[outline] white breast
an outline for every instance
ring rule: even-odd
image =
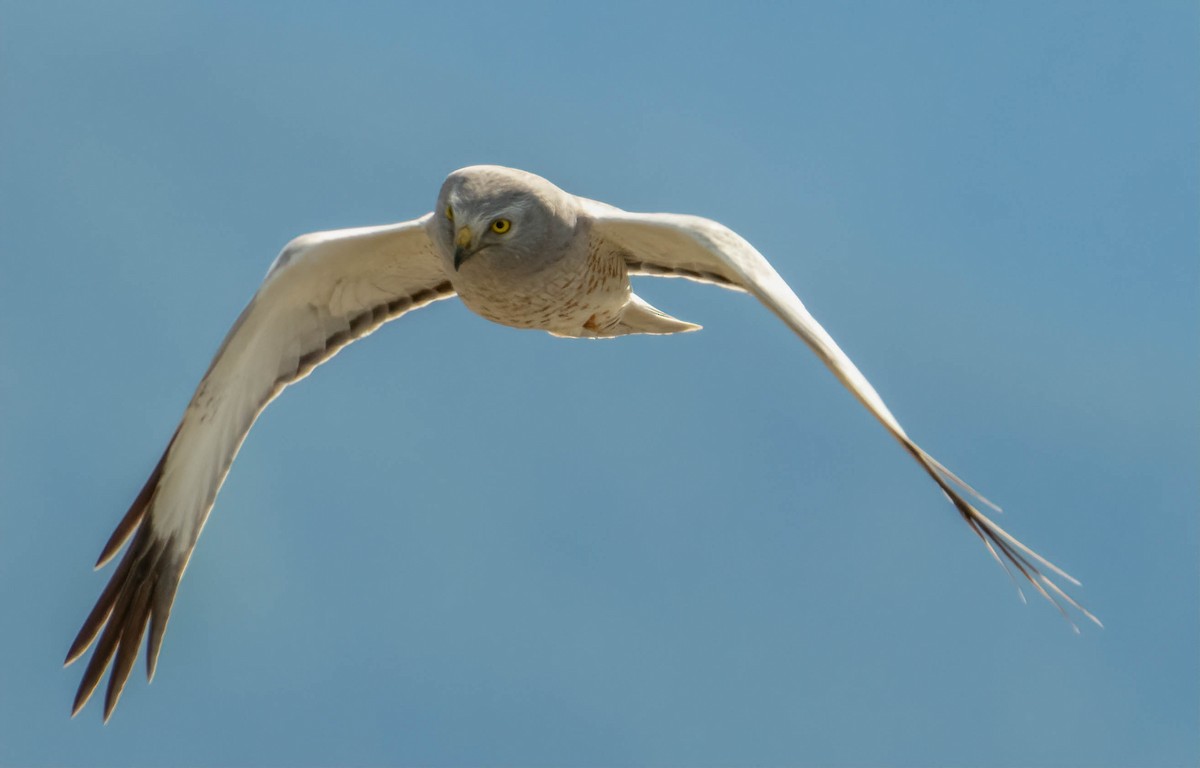
[[[623,308],[629,299],[630,287],[623,260],[611,251],[589,247],[588,238],[578,238],[579,247],[571,246],[558,258],[548,260],[536,270],[507,259],[503,251],[486,249],[465,263],[452,279],[454,287],[467,307],[488,320],[512,327],[539,329],[561,336],[590,336],[605,335],[602,331],[618,322]]]

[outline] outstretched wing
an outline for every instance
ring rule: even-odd
[[[630,274],[682,277],[746,291],[755,296],[794,331],[850,391],[902,445],[942,489],[963,518],[1001,565],[1014,567],[1066,617],[1065,602],[1096,623],[1101,623],[1062,589],[1047,572],[1077,585],[1077,581],[1003,530],[965,498],[969,495],[989,506],[995,507],[921,448],[906,433],[870,383],[812,315],[764,257],[742,237],[715,221],[688,215],[628,213],[604,204],[581,199],[584,211],[593,218],[593,235],[623,253]]]
[[[104,720],[111,715],[136,658],[139,644],[148,627],[147,678],[152,678],[177,586],[218,492],[244,438],[262,409],[288,385],[304,377],[344,346],[406,312],[454,294],[426,230],[428,216],[401,224],[308,234],[291,242],[274,262],[263,283],[228,334],[197,389],[162,458],[99,556],[97,569],[114,556],[132,535],[130,546],[67,653],[67,665],[83,654],[99,634],[99,641],[85,671],[74,702],[74,714],[86,704],[111,661],[112,668],[105,699]]]

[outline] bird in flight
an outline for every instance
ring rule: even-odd
[[[80,712],[111,665],[103,718],[109,719],[133,667],[143,635],[147,637],[146,673],[152,679],[177,588],[219,490],[242,443],[261,410],[287,386],[303,378],[346,345],[410,311],[457,295],[469,309],[496,323],[574,338],[608,338],[631,334],[674,334],[700,328],[656,309],[631,291],[630,275],[680,277],[751,294],[794,331],[934,481],[995,559],[1021,576],[1066,616],[1068,605],[1100,624],[1054,581],[1078,582],[999,527],[969,500],[995,507],[923,450],[906,433],[875,390],[762,255],[742,237],[715,221],[691,215],[633,213],[568,193],[538,175],[499,166],[473,166],[453,172],[443,183],[433,212],[404,223],[306,234],[290,242],[275,260],[254,297],[235,322],[199,384],[159,462],[104,547],[95,567],[101,567],[131,542],[71,646],[65,662],[70,665],[96,643],[73,702],[73,714]]]

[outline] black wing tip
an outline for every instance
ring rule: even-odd
[[[94,572],[100,570],[110,562],[127,540],[128,533],[118,539],[117,535],[122,532],[116,530],[93,565]]]
[[[174,538],[161,539],[151,533],[151,511],[167,459],[178,433],[178,428],[156,466],[106,543],[95,565],[97,570],[112,560],[132,537],[130,545],[67,652],[63,667],[69,666],[83,656],[99,637],[94,653],[85,670],[72,706],[72,718],[82,709],[93,694],[111,661],[114,665],[106,695],[104,718],[106,723],[115,707],[134,661],[147,623],[154,611],[168,611],[186,560],[176,551]],[[161,642],[161,631],[155,642]]]
[[[972,530],[980,539],[993,557],[1007,572],[1017,586],[1018,593],[1024,602],[1024,595],[1010,567],[1015,568],[1034,590],[1054,607],[1076,634],[1081,634],[1080,628],[1072,618],[1069,608],[1073,609],[1101,628],[1103,624],[1098,618],[1062,588],[1051,575],[1055,575],[1076,586],[1082,583],[1047,559],[1025,545],[994,522],[943,482],[941,477],[934,477]]]
[[[1010,566],[1016,569],[1033,588],[1055,608],[1076,633],[1081,632],[1066,608],[1072,608],[1103,629],[1103,623],[1055,582],[1053,575],[1079,587],[1080,581],[1011,535],[964,498],[953,486],[957,485],[992,508],[999,510],[998,506],[989,501],[900,432],[893,433],[936,483],[972,530],[980,539],[993,557],[1017,583]],[[1017,591],[1024,602],[1024,595],[1018,583]]]
[[[96,562],[93,568],[100,569],[112,559],[135,531],[139,529],[150,508],[161,479],[165,463],[178,433],[177,429],[154,469],[131,505],[110,536]]]
[[[79,633],[68,654],[67,664],[77,660],[95,640],[95,648],[84,672],[73,703],[72,718],[82,709],[97,689],[106,671],[109,677],[104,699],[103,716],[106,723],[112,716],[136,660],[142,640],[149,626],[147,667],[151,674],[165,628],[166,621],[186,560],[177,552],[173,538],[161,539],[152,536],[144,525],[139,530],[117,569]]]
[[[82,655],[84,651],[77,651],[73,646],[69,651],[62,666],[65,670],[75,663]]]
[[[64,669],[69,667],[83,655],[86,651],[90,641],[86,644],[82,644],[79,636],[77,636],[68,651],[63,664]]]
[[[85,694],[82,688],[77,691],[72,704],[71,719],[75,718],[84,707],[91,694],[90,690]]]
[[[73,719],[79,714],[86,705],[91,696],[94,691],[94,689],[83,695],[83,692],[77,693],[76,697],[73,703],[70,717]],[[103,724],[107,725],[112,715],[119,697],[119,693],[110,701],[106,698],[103,714]]]
[[[103,714],[102,723],[107,724],[111,718],[120,697],[123,687],[116,688],[115,694],[106,694],[103,710]]]

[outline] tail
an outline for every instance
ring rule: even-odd
[[[662,335],[693,331],[701,329],[700,325],[680,320],[665,313],[649,304],[635,294],[631,294],[628,302],[623,309],[620,321],[611,331],[611,335],[644,334]]]

